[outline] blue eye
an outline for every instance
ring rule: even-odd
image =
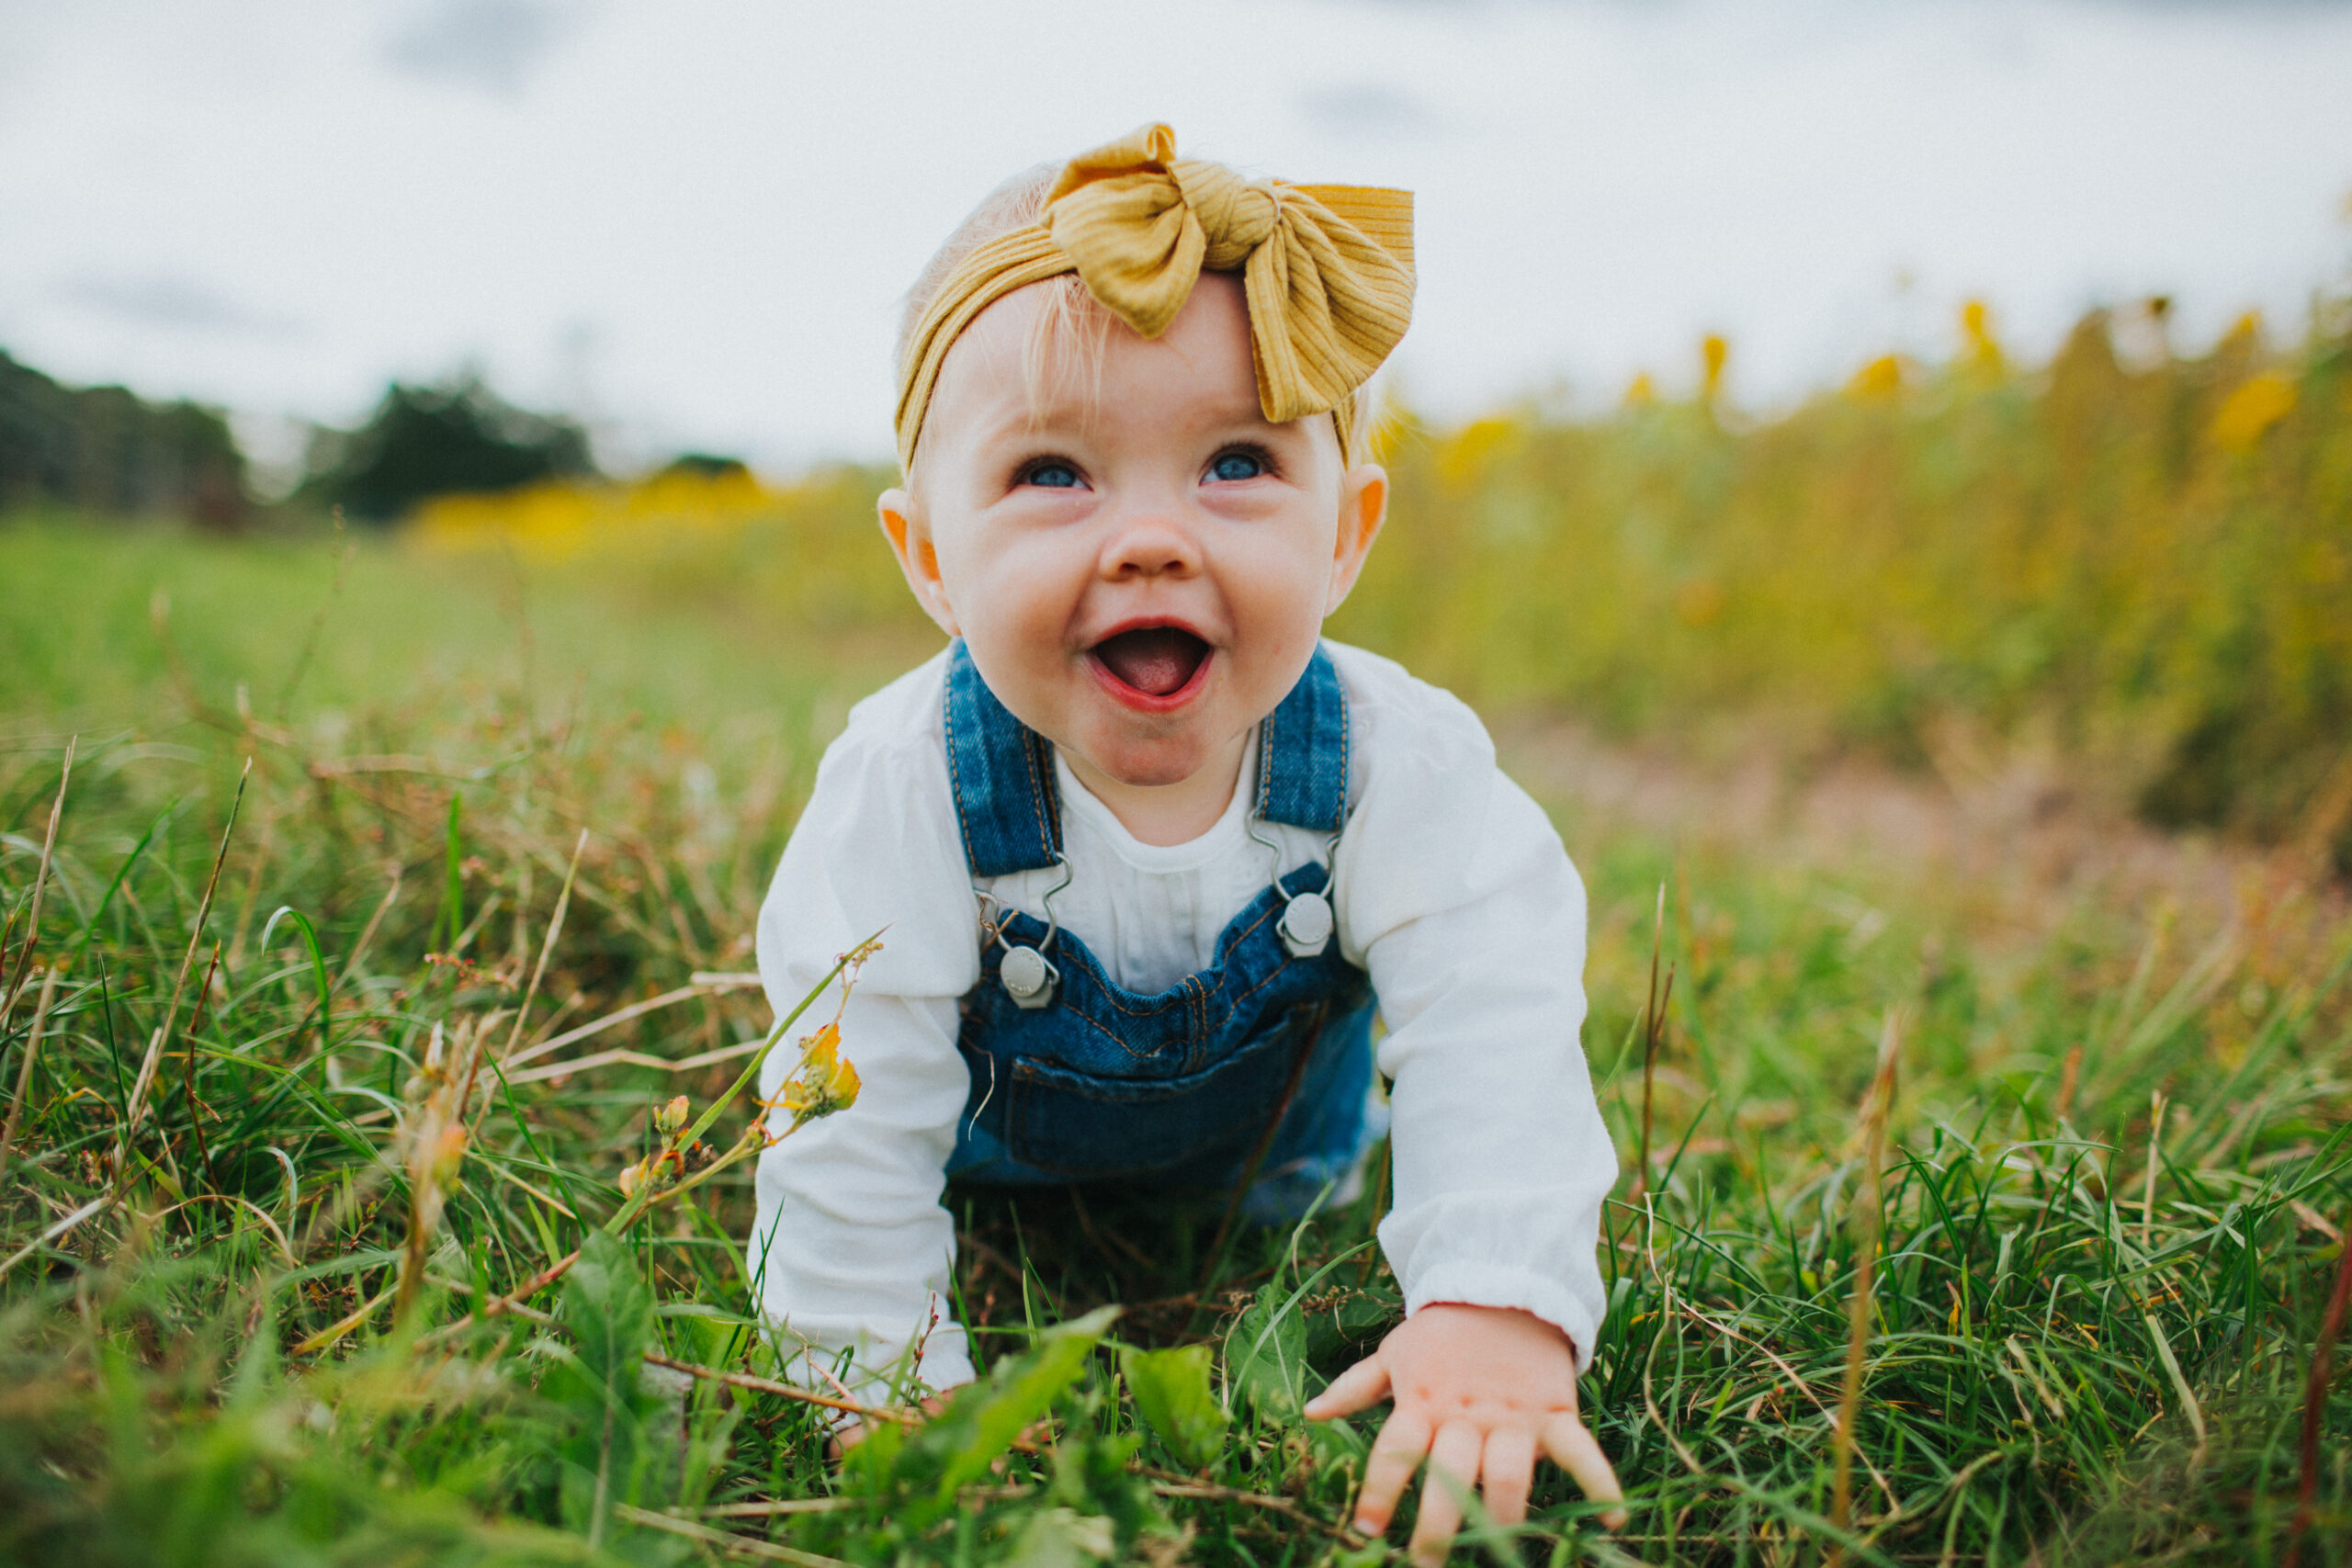
[[[1080,482],[1074,467],[1060,459],[1046,459],[1036,463],[1025,470],[1022,477],[1022,483],[1045,488],[1078,488]]]
[[[1211,465],[1208,477],[1220,481],[1240,481],[1261,477],[1268,471],[1268,467],[1261,456],[1247,451],[1230,451],[1218,456]]]

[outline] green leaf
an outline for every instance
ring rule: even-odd
[[[1108,1519],[1121,1545],[1131,1547],[1141,1536],[1173,1534],[1173,1527],[1135,1463],[1144,1438],[1139,1432],[1101,1433],[1103,1401],[1100,1392],[1090,1389],[1066,1403],[1063,1429],[1052,1448],[1050,1479],[1035,1502],[1067,1507],[1081,1516]]]
[[[1033,1512],[1017,1540],[1010,1560],[1027,1568],[1084,1568],[1114,1556],[1117,1545],[1112,1520],[1100,1517],[1081,1516],[1064,1506]]]
[[[1328,1367],[1343,1357],[1349,1363],[1370,1352],[1403,1317],[1401,1295],[1393,1287],[1378,1284],[1329,1293],[1337,1298],[1306,1317],[1306,1351],[1313,1364]]]
[[[1046,1415],[1080,1377],[1092,1350],[1120,1310],[1114,1305],[1043,1332],[1032,1351],[999,1361],[984,1378],[958,1391],[944,1411],[899,1444],[877,1448],[871,1439],[853,1451],[852,1490],[873,1497],[898,1491],[911,1494],[899,1506],[904,1527],[918,1529],[955,1510],[957,1489],[980,1480],[1029,1426]]]
[[[733,1360],[738,1350],[749,1340],[753,1330],[743,1320],[702,1305],[672,1304],[657,1309],[657,1315],[666,1323],[676,1342],[683,1341],[691,1359],[709,1366],[726,1366]]]
[[[643,1353],[650,1342],[654,1316],[653,1301],[625,1246],[616,1238],[600,1231],[589,1233],[582,1247],[580,1259],[566,1275],[564,1295],[565,1317],[573,1333],[576,1362],[590,1380],[628,1403],[636,1393]]]
[[[559,1450],[564,1522],[586,1533],[592,1545],[606,1541],[615,1503],[640,1506],[649,1500],[648,1483],[657,1469],[674,1475],[674,1468],[653,1465],[659,1445],[648,1433],[647,1419],[659,1403],[640,1382],[643,1353],[650,1342],[654,1316],[652,1298],[622,1242],[601,1232],[591,1232],[564,1283],[563,1315],[573,1342],[543,1385],[546,1393],[569,1410],[569,1435]]]
[[[1221,1449],[1229,1419],[1216,1399],[1212,1381],[1214,1353],[1208,1345],[1193,1345],[1161,1350],[1124,1349],[1120,1357],[1120,1370],[1143,1419],[1184,1467],[1197,1470],[1211,1463]]]
[[[1227,1334],[1224,1349],[1229,1387],[1238,1392],[1261,1417],[1287,1425],[1301,1421],[1303,1405],[1320,1384],[1307,1361],[1306,1327],[1294,1297],[1286,1301],[1277,1286],[1265,1285]]]
[[[1044,1332],[1036,1348],[1025,1355],[992,1368],[988,1378],[966,1388],[922,1436],[925,1440],[936,1438],[948,1451],[948,1459],[933,1492],[942,1513],[954,1506],[956,1490],[980,1479],[1026,1427],[1043,1416],[1082,1372],[1089,1355],[1119,1313],[1117,1307],[1106,1307]]]

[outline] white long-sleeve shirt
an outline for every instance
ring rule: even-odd
[[[1394,1206],[1378,1233],[1410,1313],[1434,1301],[1522,1309],[1562,1328],[1587,1362],[1605,1304],[1596,1258],[1600,1208],[1618,1171],[1580,1046],[1587,909],[1582,884],[1544,813],[1498,769],[1485,728],[1464,705],[1375,654],[1327,643],[1346,693],[1351,809],[1333,858],[1340,951],[1370,976],[1386,1029],[1376,1059],[1391,1086]],[[941,718],[944,653],[859,704],[825,757],[760,916],[756,951],[767,995],[781,1016],[858,941],[885,933],[842,1014],[841,1049],[864,1086],[853,1108],[808,1125],[762,1156],[748,1261],[764,1313],[788,1343],[805,1343],[822,1363],[850,1349],[865,1393],[916,1346],[922,1382],[944,1390],[973,1376],[966,1337],[948,1307],[955,1231],[940,1198],[969,1082],[957,1047],[958,1001],[979,979],[981,894],[1040,918],[1057,868],[975,881],[959,838]],[[1176,847],[1142,844],[1057,761],[1069,885],[1054,911],[1124,987],[1152,994],[1210,964],[1217,933],[1273,874],[1272,856],[1248,834],[1254,750],[1231,805],[1207,833]],[[1323,835],[1267,823],[1286,872],[1323,855]],[[772,1099],[797,1056],[787,1043],[770,1056],[762,1089]],[[831,997],[804,1018],[829,1017]]]

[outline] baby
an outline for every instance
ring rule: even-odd
[[[1218,164],[1180,160],[1163,125],[1002,187],[953,234],[915,287],[902,339],[898,434],[905,482],[879,498],[880,519],[910,586],[951,646],[860,705],[826,755],[761,916],[758,961],[775,1006],[796,1003],[852,944],[888,928],[841,1021],[865,1089],[854,1108],[778,1144],[763,1157],[750,1261],[768,1314],[819,1361],[854,1360],[859,1392],[879,1397],[893,1366],[942,1391],[973,1377],[965,1334],[947,1311],[955,1244],[944,1179],[1051,1184],[1103,1179],[1233,1190],[1254,1218],[1279,1219],[1357,1192],[1368,1148],[1389,1132],[1396,1201],[1378,1235],[1405,1295],[1407,1319],[1307,1408],[1329,1418],[1393,1399],[1361,1490],[1357,1528],[1377,1533],[1426,1457],[1415,1554],[1441,1559],[1461,1515],[1456,1488],[1478,1485],[1495,1519],[1521,1521],[1540,1450],[1600,1501],[1621,1494],[1577,1412],[1577,1385],[1606,1305],[1595,1258],[1599,1214],[1616,1166],[1579,1046],[1584,889],[1544,814],[1497,769],[1490,741],[1468,708],[1385,659],[1320,639],[1385,521],[1386,477],[1364,457],[1365,384],[1405,330],[1412,294],[1410,197],[1392,191],[1248,182]]]

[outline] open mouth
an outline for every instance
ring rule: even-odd
[[[1168,698],[1182,691],[1194,681],[1210,656],[1210,648],[1203,638],[1179,626],[1156,626],[1129,629],[1104,639],[1090,651],[1096,661],[1115,682],[1150,698]]]

